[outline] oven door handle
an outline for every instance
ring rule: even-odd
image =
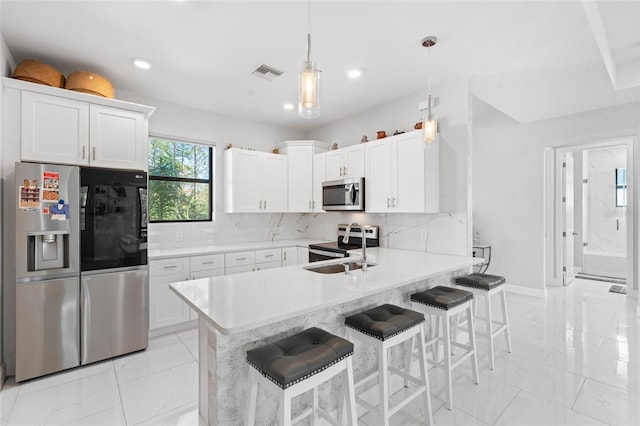
[[[309,253],[312,254],[316,254],[318,255],[331,257],[340,258],[346,257],[347,256],[343,253],[339,253],[335,252],[325,251],[309,248]]]

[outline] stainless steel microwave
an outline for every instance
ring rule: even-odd
[[[354,179],[346,179],[334,181],[327,181],[322,183],[322,208],[327,211],[365,211],[365,178],[356,178]]]

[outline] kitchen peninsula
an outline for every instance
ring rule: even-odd
[[[344,317],[378,304],[387,303],[408,306],[409,295],[414,291],[451,283],[452,277],[467,274],[471,266],[483,260],[476,258],[384,248],[368,249],[368,261],[377,264],[366,271],[355,270],[348,273],[322,274],[311,271],[302,265],[173,283],[170,288],[199,314],[199,411],[205,422],[214,425],[234,425],[242,423],[246,396],[248,366],[245,361],[246,351],[312,326],[318,327],[345,337]],[[269,422],[277,414],[277,399],[261,389],[259,393],[257,418]],[[363,376],[376,360],[360,351],[360,347],[355,345],[354,366],[356,380]]]

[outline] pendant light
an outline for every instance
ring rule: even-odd
[[[428,69],[427,71],[428,79],[427,83],[428,87],[428,105],[427,112],[423,118],[422,129],[424,142],[429,143],[436,141],[437,125],[437,120],[432,114],[432,100],[430,82],[430,73],[431,61],[430,48],[437,43],[437,37],[433,36],[425,37],[420,44],[428,49]]]
[[[299,78],[299,96],[298,115],[303,118],[313,119],[319,116],[319,72],[316,67],[316,64],[310,60],[311,43],[310,26],[310,2],[307,3],[307,21],[308,25],[307,40],[307,55],[306,59],[301,66]]]

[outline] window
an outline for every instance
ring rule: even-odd
[[[183,141],[151,136],[149,140],[149,176],[148,205],[150,222],[167,222],[212,221],[212,194],[213,190],[212,169],[213,148],[208,146]]]
[[[622,168],[616,168],[615,178],[616,190],[616,207],[627,207],[627,189],[626,168]]]

